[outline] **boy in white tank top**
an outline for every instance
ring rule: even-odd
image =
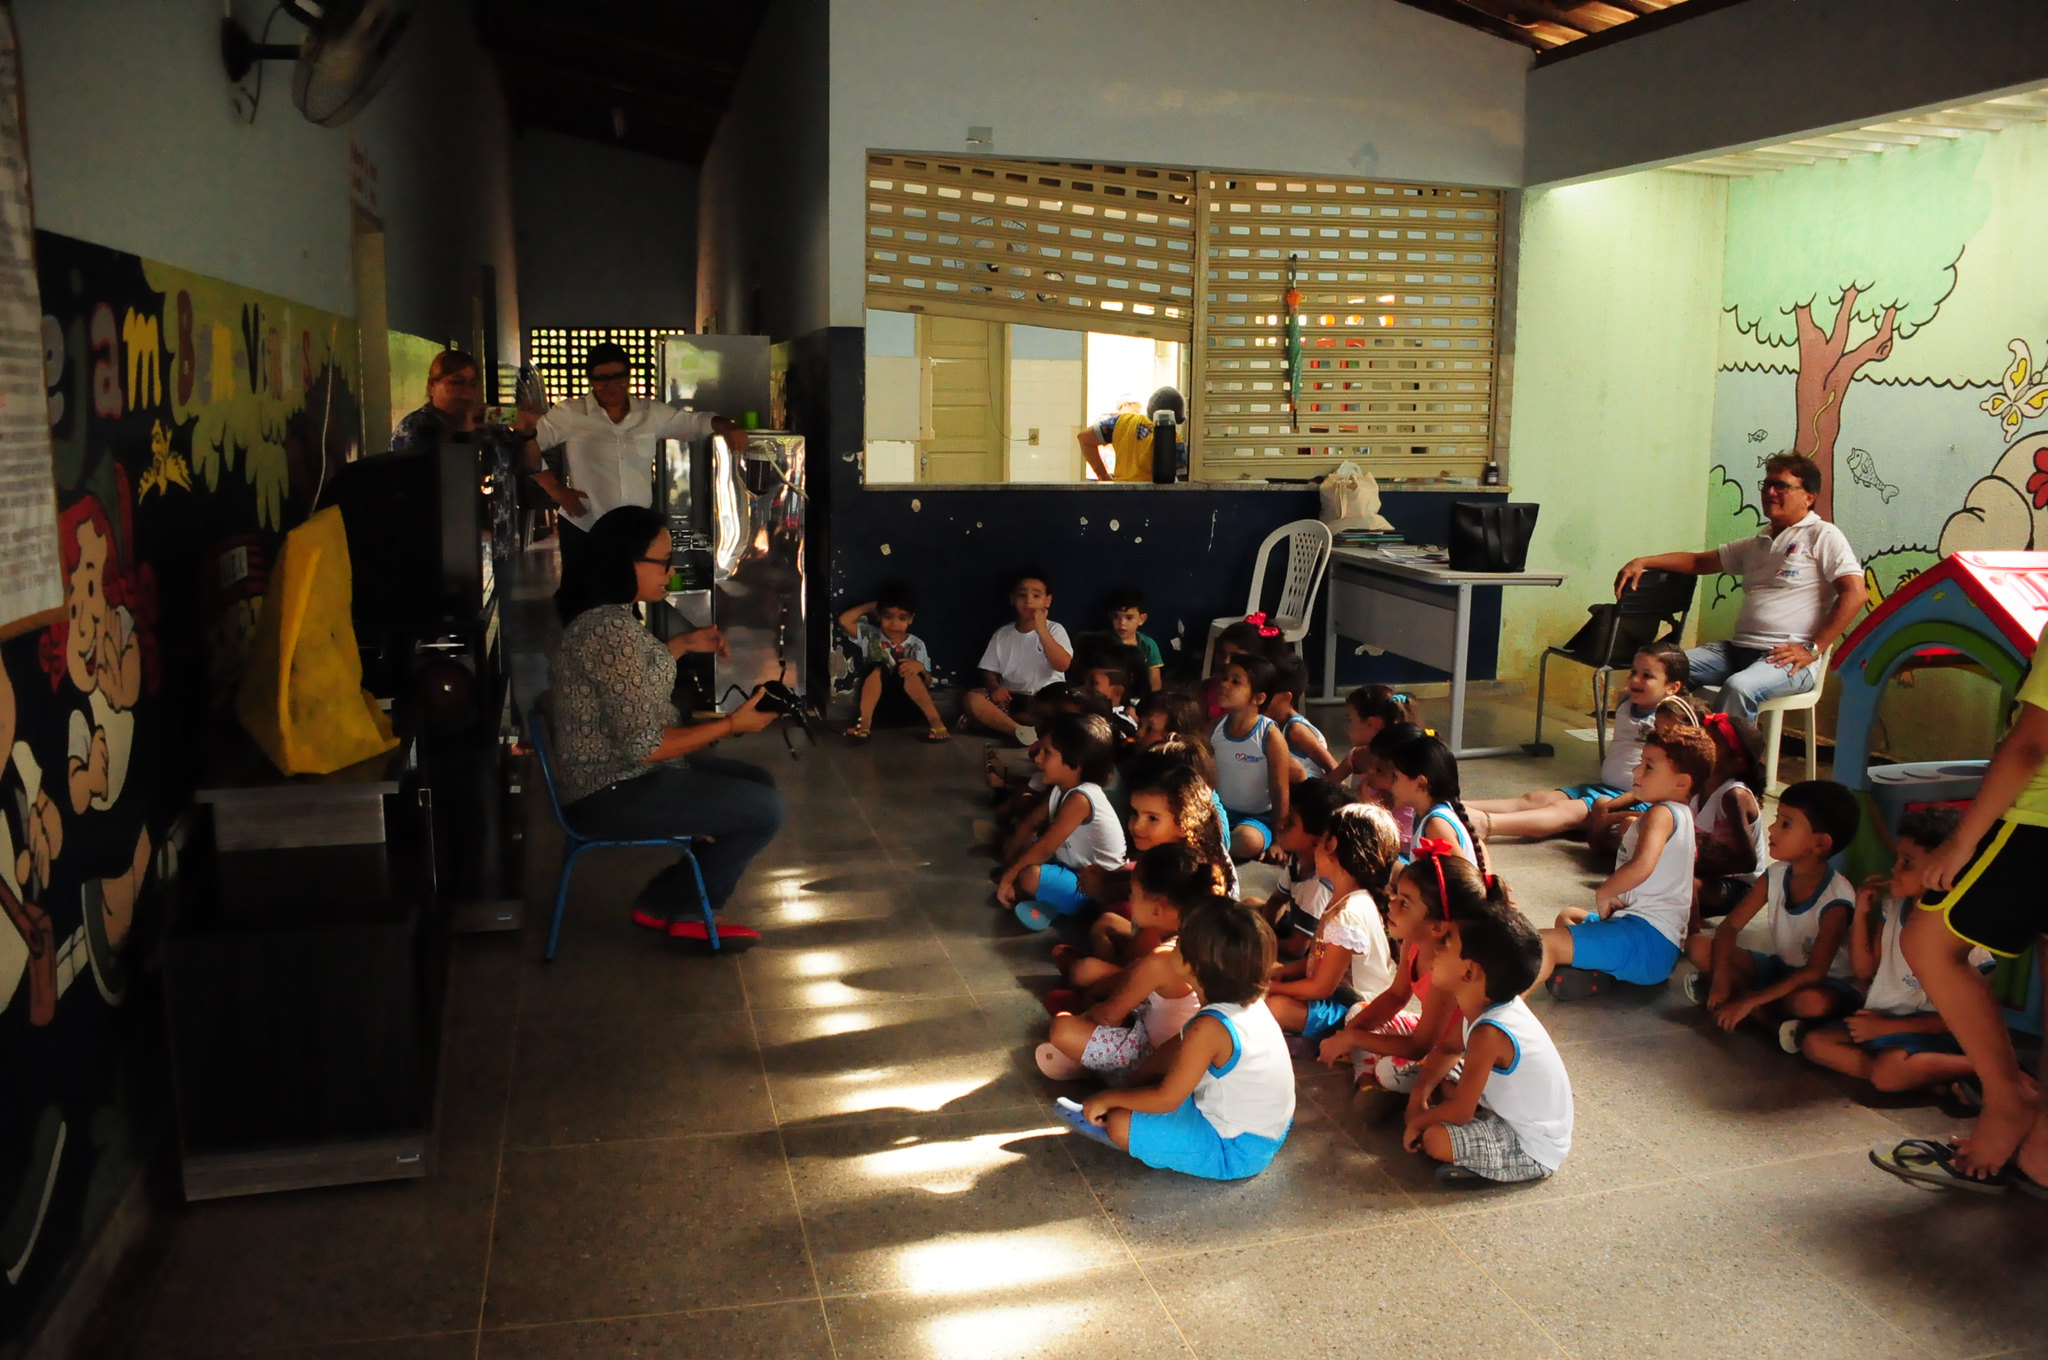
[[[1216,898],[1196,908],[1183,923],[1179,952],[1194,974],[1205,1005],[1182,1032],[1180,1045],[1157,1085],[1102,1092],[1081,1105],[1062,1099],[1060,1116],[1077,1132],[1129,1153],[1146,1164],[1208,1179],[1229,1180],[1255,1175],[1269,1165],[1290,1131],[1295,1109],[1294,1072],[1280,1027],[1262,1002],[1266,979],[1276,958],[1272,929],[1254,912],[1228,899]]]
[[[1568,908],[1541,934],[1544,956],[1538,980],[1547,982],[1555,1000],[1568,1001],[1598,994],[1618,981],[1647,986],[1665,983],[1679,959],[1693,901],[1694,827],[1691,802],[1713,769],[1713,742],[1700,728],[1678,727],[1646,737],[1634,778],[1634,794],[1651,807],[1624,834],[1614,873],[1598,887],[1594,909]]]
[[[1849,952],[1854,976],[1868,988],[1862,1008],[1840,1021],[1812,1028],[1802,1039],[1801,1052],[1815,1063],[1871,1083],[1878,1091],[1901,1092],[1969,1078],[1975,1071],[1906,960],[1900,945],[1904,918],[1916,908],[1925,887],[1923,865],[1960,826],[1960,810],[1936,805],[1907,812],[1896,835],[1897,857],[1888,879],[1870,880],[1857,896],[1849,933]]]
[[[1466,1018],[1461,1073],[1450,1081],[1446,1050],[1439,1048],[1425,1063],[1408,1106],[1403,1146],[1439,1161],[1437,1180],[1457,1184],[1515,1183],[1545,1179],[1561,1166],[1571,1147],[1575,1116],[1572,1088],[1558,1049],[1520,994],[1533,987],[1543,947],[1516,908],[1490,894],[1476,911],[1466,908],[1443,933],[1432,967],[1432,989],[1443,988]]]
[[[1799,1052],[1805,1026],[1857,1009],[1862,1000],[1844,946],[1853,912],[1853,889],[1828,863],[1852,841],[1861,822],[1861,810],[1852,792],[1831,781],[1804,781],[1785,788],[1767,835],[1772,864],[1712,935],[1695,934],[1686,950],[1700,971],[1686,980],[1687,997],[1707,1006],[1718,1026],[1728,1031],[1751,1017],[1773,1025],[1786,1052]],[[1741,948],[1739,933],[1762,912],[1773,936],[1770,951]]]

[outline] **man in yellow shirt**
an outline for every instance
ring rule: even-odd
[[[1158,389],[1147,402],[1143,414],[1128,411],[1106,417],[1081,431],[1078,437],[1083,457],[1097,480],[1125,482],[1149,482],[1153,480],[1152,456],[1155,425],[1153,417],[1163,411],[1171,412],[1177,424],[1185,422],[1185,403],[1177,389],[1169,386]],[[1105,465],[1101,451],[1105,444],[1114,450],[1114,469]]]

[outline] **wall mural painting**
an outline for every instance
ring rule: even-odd
[[[125,1183],[138,1151],[130,1142],[160,1119],[162,1074],[150,1069],[154,1045],[130,1043],[129,996],[149,975],[176,856],[167,836],[230,699],[278,542],[311,509],[325,475],[360,447],[356,334],[353,321],[69,238],[37,233],[46,371],[55,460],[66,613],[53,626],[0,647],[0,1067],[8,1087],[0,1121],[0,1354],[34,1315],[63,1264]]]
[[[2040,172],[2048,129],[2032,125],[1736,180],[1730,187],[1723,292],[1724,326],[1717,383],[1709,538],[1717,543],[1752,533],[1763,523],[1756,486],[1764,458],[1790,448],[1814,457],[1827,478],[1820,510],[1841,526],[1864,561],[1872,604],[1946,553],[1964,549],[2029,549],[2048,541],[2048,419],[2048,271],[2033,227],[2048,191]],[[1701,601],[1709,630],[1732,625],[1738,584],[1724,576]]]

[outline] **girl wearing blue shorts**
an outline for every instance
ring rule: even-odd
[[[1193,974],[1204,1005],[1180,1036],[1154,1056],[1165,1072],[1157,1084],[1101,1092],[1080,1105],[1063,1099],[1060,1115],[1076,1132],[1129,1153],[1147,1165],[1219,1181],[1255,1176],[1269,1165],[1290,1131],[1295,1108],[1294,1074],[1283,1033],[1262,999],[1277,950],[1270,926],[1253,912],[1226,898],[1213,898],[1186,916],[1180,937],[1180,955]]]
[[[1280,727],[1261,712],[1275,690],[1276,672],[1272,663],[1261,657],[1241,653],[1230,660],[1217,687],[1217,700],[1224,714],[1210,734],[1217,772],[1216,788],[1228,816],[1231,855],[1236,859],[1252,859],[1266,853],[1287,814],[1293,765]]]

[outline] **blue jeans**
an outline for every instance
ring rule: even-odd
[[[1720,686],[1719,711],[1738,717],[1753,726],[1757,723],[1759,706],[1765,701],[1811,690],[1815,679],[1809,667],[1790,672],[1766,660],[1766,651],[1738,647],[1728,642],[1715,642],[1687,651],[1692,686]]]
[[[786,804],[767,771],[746,762],[693,753],[684,765],[660,767],[580,799],[564,810],[571,824],[583,833],[606,837],[639,838],[686,835],[700,838],[693,845],[713,910],[723,908],[751,860],[772,841],[786,818]],[[666,913],[693,907],[696,886],[687,864],[680,859],[643,887],[636,901],[651,910]]]

